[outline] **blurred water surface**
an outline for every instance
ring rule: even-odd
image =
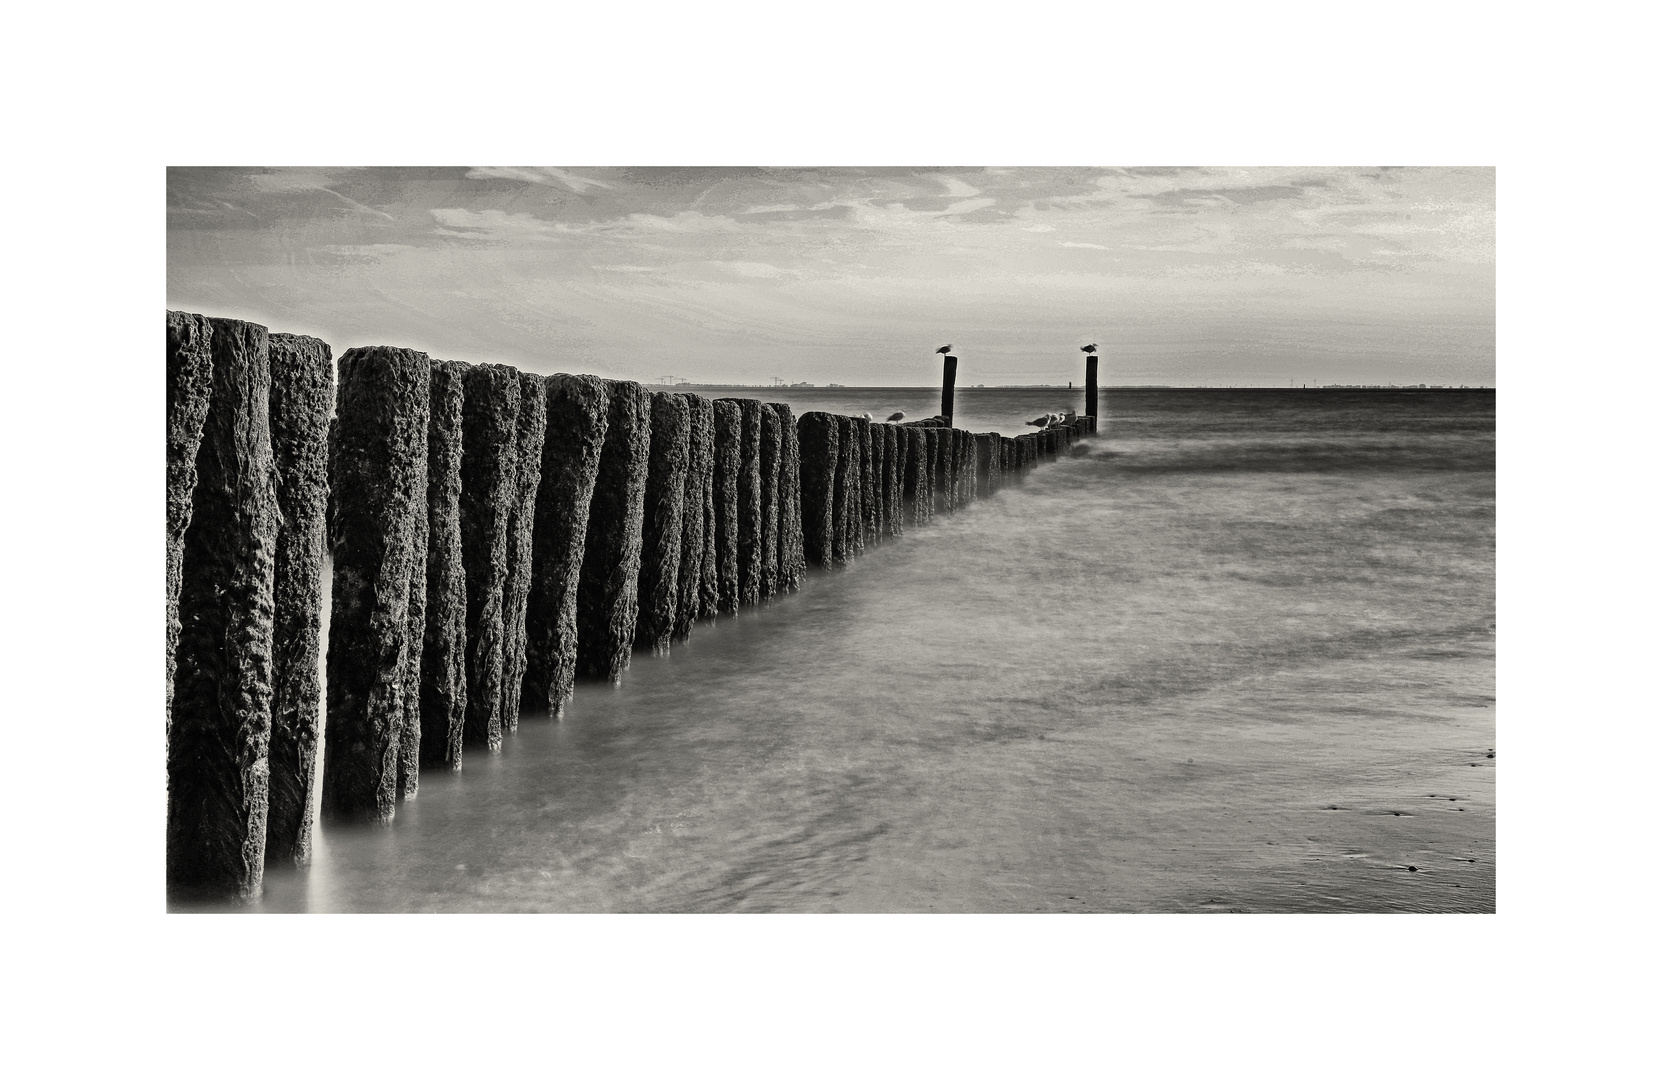
[[[583,684],[561,721],[528,714],[498,757],[470,751],[461,774],[429,773],[391,827],[320,828],[311,869],[268,872],[263,911],[1493,911],[1495,906],[1494,703],[1494,393],[1115,389],[1104,393],[1104,431],[1080,456],[1039,468],[1022,484],[872,552],[843,573],[813,573],[803,592],[706,626],[666,659],[637,655],[622,689]],[[961,390],[958,426],[1015,433],[1039,412],[1081,404],[1078,390]],[[932,415],[938,393],[888,390],[745,392],[805,409]]]

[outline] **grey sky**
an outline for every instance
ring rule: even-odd
[[[169,169],[168,176],[168,305],[321,336],[338,351],[359,344],[396,344],[452,359],[504,361],[540,371],[571,370],[651,381],[670,374],[697,381],[929,384],[938,379],[936,345],[954,343],[963,384],[1057,382],[1080,378],[1080,343],[1102,346],[1106,382],[1285,384],[1289,381],[1494,384],[1495,178],[1492,168],[1052,168],[754,169],[576,168]]]

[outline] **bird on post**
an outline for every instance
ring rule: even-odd
[[[946,344],[936,350],[937,354],[948,354],[952,348],[952,344]]]
[[[1097,347],[1095,343],[1081,347],[1081,351],[1088,354],[1094,353],[1097,351]]]

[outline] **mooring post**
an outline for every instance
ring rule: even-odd
[[[1098,355],[1094,353],[1086,354],[1085,391],[1085,414],[1094,419],[1098,414]]]
[[[954,393],[956,373],[958,360],[954,355],[945,355],[943,359],[942,396],[941,415],[949,428],[953,422]]]

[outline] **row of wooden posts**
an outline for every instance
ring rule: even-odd
[[[839,568],[868,549],[981,497],[1095,430],[1095,415],[1013,438],[952,428],[949,380],[940,417],[901,424],[810,411],[798,419],[785,404],[652,391],[632,382],[442,361],[399,347],[354,348],[334,362],[327,343],[241,321],[168,311],[168,800],[167,851],[169,895],[257,898],[265,865],[309,861],[321,700],[324,753],[321,802],[326,819],[391,821],[399,801],[416,797],[422,769],[460,769],[465,748],[497,751],[525,708],[560,713],[580,677],[618,683],[636,650],[664,653],[702,622],[801,588],[808,566]],[[333,561],[325,693],[318,677],[325,551]]]

